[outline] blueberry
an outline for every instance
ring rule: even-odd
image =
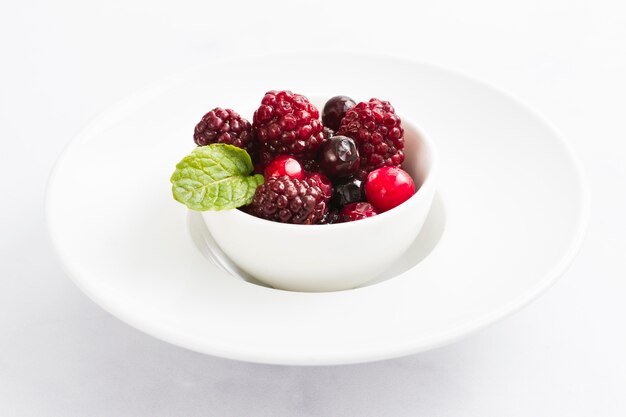
[[[332,178],[346,177],[354,173],[359,168],[360,160],[358,151],[355,142],[350,138],[343,136],[335,136],[324,142],[318,155],[318,159],[321,170],[328,176]]]
[[[365,201],[365,193],[364,184],[366,183],[357,177],[347,177],[336,181],[334,184],[334,189],[331,201],[331,205],[339,209],[350,203],[361,202]]]
[[[345,96],[335,96],[328,100],[325,105],[322,114],[322,121],[325,126],[335,131],[337,131],[343,118],[348,110],[356,105],[356,102],[349,97]]]

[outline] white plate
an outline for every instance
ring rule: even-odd
[[[455,340],[515,311],[539,295],[563,273],[581,243],[588,216],[588,194],[580,166],[567,145],[550,126],[522,104],[492,87],[446,70],[415,62],[368,56],[307,54],[221,62],[188,72],[135,95],[108,110],[77,137],[60,158],[48,187],[47,216],[51,237],[68,274],[90,298],[122,320],[154,336],[189,349],[234,359],[281,364],[338,364],[377,360],[423,351]],[[176,162],[193,148],[192,129],[203,113],[216,106],[232,107],[249,118],[266,90],[286,88],[307,95],[347,94],[361,101],[374,97],[390,100],[401,114],[407,114],[431,136],[439,151],[441,162],[439,194],[421,237],[382,282],[349,291],[315,294],[278,291],[234,278],[215,266],[204,254],[192,216],[171,197],[169,178]]]

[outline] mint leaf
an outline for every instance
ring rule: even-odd
[[[193,152],[185,157],[176,165],[176,169],[171,178],[173,196],[178,201],[184,204],[190,209],[199,211],[232,209],[252,203],[256,188],[264,182],[263,175],[250,175],[254,169],[251,159],[246,151],[235,146],[224,144],[213,144],[196,148]]]

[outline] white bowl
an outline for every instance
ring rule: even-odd
[[[418,189],[410,199],[392,210],[370,218],[354,222],[329,225],[296,225],[273,222],[261,219],[237,210],[203,212],[203,218],[211,234],[224,253],[242,269],[260,281],[278,289],[311,292],[335,291],[353,288],[370,281],[391,266],[407,249],[417,236],[429,211],[435,191],[436,154],[431,141],[413,124],[402,118],[402,124],[405,130],[406,158],[403,167],[413,178]]]

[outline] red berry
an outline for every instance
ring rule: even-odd
[[[289,177],[301,180],[305,178],[305,175],[301,165],[296,159],[287,155],[282,155],[275,158],[265,167],[264,174],[265,178],[276,177],[285,175]]]
[[[373,98],[368,102],[362,102],[347,111],[345,116],[342,120],[337,135],[347,136],[355,140],[358,148],[360,159],[360,170],[368,172],[383,166],[398,166],[404,161],[404,133],[400,119],[395,113],[394,109],[389,102]]]
[[[323,126],[319,118],[319,110],[304,96],[287,91],[270,91],[265,94],[259,107],[255,112],[253,118],[253,130],[261,149],[262,161],[278,155],[290,155],[300,160],[307,159],[314,159],[318,149],[324,140]]]
[[[333,186],[331,181],[324,175],[320,173],[313,173],[309,175],[309,178],[314,179],[317,183],[326,199],[330,199],[333,194]]]
[[[409,199],[415,192],[415,186],[413,180],[410,175],[399,167],[383,167],[369,173],[365,186],[365,193],[367,201],[373,205],[379,212],[385,212],[399,205]]]
[[[341,211],[340,216],[342,221],[350,222],[363,219],[377,215],[378,213],[374,207],[369,203],[361,202],[357,202],[346,205]]]

